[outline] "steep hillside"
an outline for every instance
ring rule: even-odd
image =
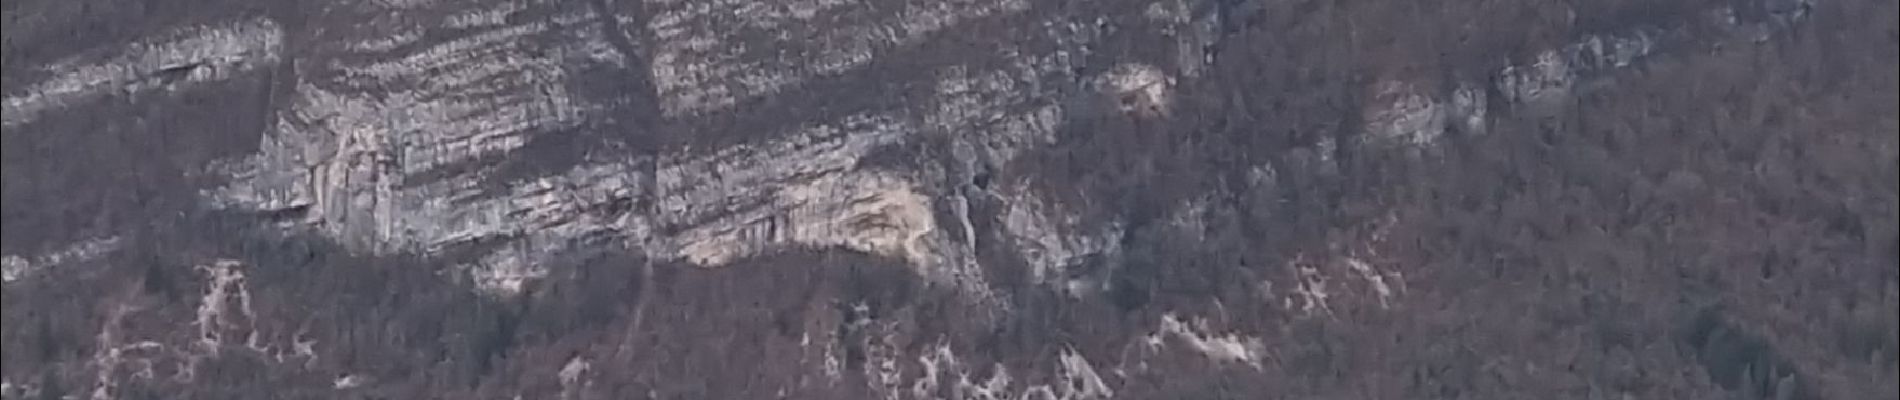
[[[4,97],[0,399],[1325,399],[1452,398],[1900,399],[1900,76],[1900,12],[1891,1],[1796,0],[1347,2],[1234,0],[1080,1],[976,0],[474,0],[204,1],[10,0],[4,3]]]

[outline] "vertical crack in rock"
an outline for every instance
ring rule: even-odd
[[[341,390],[346,389],[351,389],[361,387],[368,379],[363,376],[355,374],[344,374],[332,381],[332,388]]]
[[[643,51],[630,36],[635,36],[622,24],[622,18],[609,3],[610,0],[593,0],[588,3],[599,22],[602,38],[621,56],[615,66],[624,73],[619,74],[627,86],[633,93],[625,95],[640,98],[650,98],[658,95],[658,89],[653,86],[652,64],[645,60],[648,52]],[[635,106],[631,113],[634,120],[632,126],[645,127],[657,126],[661,123],[659,105],[652,102],[644,102]]]
[[[222,80],[261,69],[266,69],[277,62],[282,46],[283,31],[276,23],[262,18],[230,22],[218,25],[183,28],[119,48],[83,54],[53,63],[45,67],[53,76],[42,82],[30,85],[20,93],[7,95],[0,121],[8,129],[37,120],[42,114],[68,108],[109,95],[135,95],[142,92],[191,85],[203,82]]]
[[[862,0],[799,0],[772,2],[649,0],[654,18],[623,18],[599,0],[569,8],[530,1],[473,6],[426,0],[381,0],[385,8],[361,29],[310,32],[313,51],[282,67],[294,73],[257,155],[211,166],[231,183],[202,193],[213,206],[286,215],[283,226],[319,232],[363,253],[455,254],[481,289],[510,294],[545,274],[552,259],[597,245],[634,247],[653,259],[717,267],[793,246],[840,248],[903,260],[932,282],[952,284],[984,306],[1008,306],[975,264],[977,234],[969,196],[988,193],[1001,203],[1000,228],[1030,266],[1033,281],[1078,293],[1072,271],[1093,256],[1118,256],[1125,228],[1121,221],[1082,221],[1058,202],[1037,196],[1034,177],[990,187],[987,175],[1051,143],[1075,96],[1106,95],[1135,117],[1166,117],[1177,81],[1154,60],[1120,63],[1098,75],[1077,76],[1098,32],[1060,18],[1041,21],[1048,35],[996,43],[995,57],[940,65],[918,89],[930,98],[911,104],[790,110],[798,125],[761,128],[767,138],[714,149],[665,149],[651,154],[589,154],[522,178],[494,165],[541,139],[597,128],[595,121],[635,115],[640,125],[721,112],[817,79],[877,77],[890,66],[864,67],[909,46],[936,52],[932,39],[968,21],[1026,11],[1022,0],[962,0],[881,8]],[[1483,133],[1490,104],[1542,108],[1609,81],[1611,74],[1694,38],[1678,27],[1648,27],[1590,36],[1497,71],[1474,72],[1490,81],[1427,85],[1396,78],[1373,82],[1363,120],[1368,137],[1422,148],[1452,131]],[[1074,346],[1039,357],[1048,378],[1017,379],[1001,363],[974,370],[949,342],[913,341],[899,323],[864,319],[805,353],[836,384],[850,368],[838,353],[862,351],[864,382],[884,398],[1106,399],[1116,390]],[[276,63],[284,32],[262,19],[181,30],[131,46],[115,57],[90,53],[56,63],[52,78],[5,98],[8,128],[84,101],[224,79]],[[316,358],[316,342],[300,333],[289,338],[289,353],[273,350],[253,312],[243,264],[219,259],[196,268],[205,282],[190,329],[166,341],[128,337],[130,306],[112,309],[92,348],[93,398],[120,398],[125,379],[153,379],[155,362],[177,362],[186,381],[206,358],[249,349],[276,361]],[[1389,309],[1405,291],[1405,277],[1375,251],[1383,236],[1376,229],[1368,243],[1332,246],[1317,262],[1300,256],[1288,264],[1298,281],[1282,304],[1314,316],[1370,303]],[[1151,349],[1186,349],[1219,363],[1260,367],[1268,355],[1261,340],[1167,312],[1147,339]],[[1217,28],[1182,1],[1154,3],[1148,13],[1175,44],[1172,72],[1184,80],[1199,76]],[[8,284],[45,268],[91,261],[119,247],[117,237],[82,242],[44,255],[0,257],[0,275]],[[632,113],[578,88],[576,75],[599,63],[617,67],[640,94],[660,97]],[[950,167],[869,162],[866,156],[930,135],[950,143]],[[1183,243],[1204,241],[1213,194],[1190,199],[1163,219]],[[552,373],[562,398],[579,398],[595,384],[592,355],[574,355]],[[1717,24],[1743,36],[1779,32],[1800,19],[1804,9],[1761,22],[1736,22],[1732,10]],[[337,376],[333,388],[378,387],[365,374]],[[1248,173],[1259,187],[1277,179],[1269,165]],[[776,108],[757,119],[787,125]],[[843,84],[810,93],[842,93]],[[938,204],[954,221],[938,220]]]
[[[1075,68],[1086,55],[1088,46],[1098,34],[1087,24],[1065,23],[1058,20],[1046,23],[1052,51],[1040,54],[1022,54],[1019,48],[1006,47],[1001,50],[1010,62],[1002,68],[980,72],[959,64],[939,70],[933,111],[922,118],[926,128],[951,136],[952,155],[960,161],[960,182],[975,182],[983,171],[1002,169],[1028,150],[1056,143],[1056,132],[1065,117],[1064,97],[1091,95],[1076,83],[1092,77],[1074,76]],[[1080,222],[1057,208],[1049,207],[1022,182],[992,192],[1007,205],[1002,218],[1005,231],[1032,267],[1032,278],[1039,282],[1052,282],[1062,275],[1056,271],[1081,261],[1084,256],[1112,250],[1118,241],[1108,239],[1118,235],[1118,224],[1110,224],[1106,232],[1082,234],[1073,231]],[[1124,82],[1107,76],[1095,77],[1095,84],[1113,91],[1115,82],[1130,83],[1129,89],[1137,91],[1149,88],[1140,82]],[[966,245],[974,245],[974,232],[966,233]],[[980,191],[991,191],[985,187],[975,187]]]

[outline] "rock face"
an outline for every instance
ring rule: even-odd
[[[735,1],[700,3],[681,1],[656,1],[644,5],[656,11],[646,25],[651,41],[654,80],[667,115],[686,115],[716,112],[742,101],[775,94],[783,88],[860,68],[880,55],[910,46],[966,21],[1025,11],[1030,3],[1018,0],[965,0],[900,4],[876,4],[870,1],[826,0],[759,3]]]
[[[482,260],[483,280],[513,287],[539,263],[583,238],[621,241],[661,258],[683,257],[697,264],[718,265],[782,244],[846,247],[932,265],[949,263],[946,238],[923,238],[934,230],[930,198],[943,190],[916,187],[920,171],[858,172],[857,161],[878,147],[897,145],[934,131],[946,134],[979,128],[987,159],[1002,163],[1035,144],[1049,142],[1058,111],[1051,100],[1017,88],[1060,78],[1066,54],[1008,56],[1019,65],[992,72],[953,67],[938,81],[935,100],[896,110],[869,110],[833,121],[781,128],[772,140],[704,151],[625,155],[535,179],[513,181],[511,190],[487,190],[478,185],[496,169],[489,160],[507,158],[541,136],[570,135],[586,118],[605,118],[606,106],[587,103],[570,94],[571,72],[627,59],[601,37],[629,33],[601,31],[592,10],[500,4],[487,9],[434,10],[445,6],[382,7],[407,21],[321,39],[296,67],[299,80],[256,156],[215,166],[233,179],[205,196],[218,207],[297,214],[296,223],[330,236],[355,249],[372,253],[433,252],[476,241],[521,241]],[[758,9],[728,3],[708,10],[660,1],[640,38],[654,51],[651,69],[667,115],[712,113],[738,99],[762,96],[811,77],[838,74],[870,60],[875,49],[902,47],[961,19],[1023,10],[1025,4],[952,3],[946,9],[912,8],[888,16],[856,10],[868,24],[822,33],[803,53],[766,57],[738,51],[763,44],[719,45],[748,38],[748,30],[773,30],[821,13],[849,10],[852,4],[777,4]],[[745,16],[738,30],[709,18],[729,11]],[[1035,100],[1046,104],[1022,114],[999,110]],[[539,22],[508,22],[537,14],[547,15]],[[654,228],[674,233],[653,238]],[[412,88],[385,94],[386,87]]]
[[[257,72],[278,62],[282,49],[283,31],[276,23],[267,19],[250,19],[207,26],[181,27],[111,51],[96,51],[67,58],[42,67],[53,75],[5,99],[4,126],[10,129],[34,121],[42,113],[76,106],[108,96],[127,95],[229,78],[233,75]]]
[[[1812,19],[1875,18],[1805,1],[1692,2],[1635,19],[1640,6],[1511,5],[1502,11],[1537,21],[1503,21],[1481,7],[1214,1],[1106,2],[814,0],[730,1],[355,0],[315,4],[263,2],[219,12],[88,13],[118,1],[8,4],[6,99],[5,367],[0,398],[782,398],[1025,399],[1542,396],[1563,388],[1592,387],[1574,396],[1693,397],[1707,382],[1653,381],[1658,372],[1700,365],[1712,373],[1736,368],[1699,349],[1682,360],[1632,356],[1664,341],[1662,311],[1613,319],[1604,309],[1651,301],[1673,310],[1734,297],[1748,307],[1718,332],[1771,332],[1748,342],[1793,349],[1762,382],[1713,377],[1718,387],[1764,393],[1885,388],[1807,378],[1810,370],[1854,378],[1880,369],[1823,358],[1793,315],[1841,317],[1850,350],[1892,359],[1885,320],[1854,313],[1894,303],[1891,288],[1772,287],[1757,295],[1656,299],[1656,293],[1740,291],[1744,281],[1631,268],[1638,263],[1751,260],[1753,252],[1676,243],[1791,243],[1770,238],[1828,237],[1772,249],[1766,272],[1799,255],[1841,250],[1834,263],[1873,263],[1892,234],[1891,179],[1859,179],[1891,166],[1892,138],[1854,132],[1787,146],[1846,153],[1826,163],[1780,149],[1793,139],[1700,136],[1668,142],[1708,122],[1648,122],[1641,112],[1581,115],[1578,107],[1623,102],[1765,126],[1808,124],[1861,133],[1893,126],[1858,109],[1892,105],[1892,93],[1862,44],[1832,44]],[[1703,69],[1732,73],[1738,47],[1760,62],[1825,51],[1844,79],[1867,79],[1858,100],[1829,99],[1802,85],[1806,106],[1770,101],[1696,109],[1712,93],[1657,94],[1642,86]],[[1890,281],[1876,269],[1813,269],[1751,286]],[[1697,209],[1805,219],[1784,230],[1723,237],[1725,219]],[[1747,173],[1643,152],[1646,147],[1733,146],[1707,161],[1749,158]],[[64,46],[49,40],[64,17],[77,26],[125,25]],[[1808,86],[1820,73],[1787,62],[1751,71]],[[1778,182],[1831,182],[1807,192],[1729,179],[1745,175]],[[1742,94],[1746,77],[1696,82]],[[1542,314],[1538,327],[1501,327],[1520,314]],[[144,169],[86,164],[121,155]],[[1813,292],[1849,295],[1844,312]],[[1554,351],[1600,345],[1611,350],[1582,356]],[[1531,337],[1560,337],[1564,346],[1522,345]],[[216,124],[207,115],[243,113],[242,123]],[[71,193],[77,206],[40,211]],[[1772,304],[1790,297],[1828,306]],[[1677,131],[1635,136],[1621,128]]]
[[[225,208],[298,215],[294,224],[331,236],[353,249],[372,253],[437,252],[474,242],[495,244],[492,252],[471,264],[478,281],[507,292],[546,272],[539,267],[574,246],[608,241],[643,249],[647,256],[713,266],[788,245],[846,248],[905,259],[929,275],[980,287],[967,250],[939,231],[931,199],[954,189],[919,185],[944,173],[904,166],[892,171],[861,170],[856,164],[873,150],[939,134],[974,143],[980,151],[958,157],[1000,166],[1037,145],[1053,143],[1061,102],[1036,87],[1064,85],[1074,56],[1063,50],[1088,37],[1059,31],[1044,41],[1059,46],[1049,54],[1000,53],[1010,64],[991,71],[952,65],[936,75],[933,98],[893,110],[869,110],[837,120],[784,128],[770,140],[705,151],[690,149],[581,164],[558,174],[508,183],[512,189],[486,190],[479,185],[496,169],[483,161],[508,157],[539,136],[565,135],[605,107],[575,100],[564,73],[624,59],[588,23],[596,18],[587,10],[548,10],[550,21],[508,24],[505,17],[533,11],[506,4],[497,9],[449,12],[439,25],[393,26],[380,38],[358,41],[338,36],[334,62],[313,62],[297,75],[323,77],[327,83],[300,82],[256,156],[215,166],[233,177],[228,185],[206,192],[207,201]],[[666,114],[706,114],[741,98],[761,96],[811,76],[834,75],[869,60],[875,48],[897,48],[961,19],[1023,10],[1024,4],[955,3],[942,10],[915,7],[887,17],[898,37],[879,39],[875,31],[827,32],[811,51],[790,59],[710,52],[702,48],[749,29],[769,29],[847,4],[789,4],[745,11],[745,28],[733,31],[680,4],[659,2],[647,27],[656,85]],[[1118,92],[1139,93],[1157,108],[1162,76],[1152,67],[1116,69],[1106,78]],[[532,48],[543,35],[566,35],[553,49]],[[416,88],[386,95],[362,90],[393,85]],[[427,14],[419,8],[391,8],[393,12]],[[735,51],[744,46],[712,46]]]

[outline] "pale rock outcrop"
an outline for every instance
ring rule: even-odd
[[[243,331],[245,344],[255,345],[258,340],[257,332],[251,325],[255,317],[245,275],[241,263],[235,260],[219,260],[196,268],[205,275],[207,285],[196,312],[193,324],[197,329],[199,345],[205,353],[215,356],[230,339],[229,334]]]
[[[1185,321],[1173,313],[1165,313],[1162,318],[1155,332],[1146,337],[1146,344],[1153,350],[1177,343],[1216,362],[1235,363],[1249,366],[1256,369],[1260,368],[1266,352],[1264,343],[1260,338],[1247,336],[1235,333],[1225,334],[1209,333],[1204,319],[1197,318]]]
[[[1028,192],[1027,188],[1016,187],[1000,191],[1008,207],[1002,216],[1003,227],[1031,268],[1030,276],[1033,281],[1062,288],[1067,286],[1067,270],[1081,264],[1089,255],[1119,252],[1122,229],[1119,223],[1106,224],[1105,228],[1098,231],[1086,231],[1078,215],[1059,208]]]
[[[204,361],[224,356],[225,351],[246,352],[269,364],[285,364],[298,360],[304,368],[310,367],[317,359],[316,341],[299,332],[287,343],[272,343],[258,328],[257,315],[251,306],[251,297],[245,274],[246,265],[238,260],[219,259],[194,267],[203,277],[203,289],[190,325],[195,328],[182,335],[141,336],[122,328],[126,320],[150,309],[135,303],[119,303],[109,310],[99,332],[95,336],[94,352],[88,364],[94,374],[88,399],[117,399],[126,395],[120,388],[131,381],[155,381],[162,379],[178,382],[192,382]],[[159,376],[158,371],[171,371],[171,376]]]
[[[588,359],[582,356],[576,355],[568,360],[556,374],[561,387],[561,398],[566,399],[578,398],[578,391],[584,389],[591,384],[587,376],[592,371],[592,364]]]
[[[875,149],[905,142],[922,132],[953,135],[969,149],[966,160],[999,167],[1028,149],[1050,143],[1061,118],[1060,98],[1078,52],[1095,33],[1077,24],[1050,24],[1051,54],[1017,54],[1014,48],[1001,49],[1011,62],[996,70],[971,71],[956,65],[939,74],[938,97],[908,109],[873,111],[788,129],[774,139],[703,151],[685,150],[652,157],[590,161],[561,173],[511,182],[501,191],[477,185],[490,172],[477,161],[510,154],[536,135],[557,134],[600,111],[565,93],[565,63],[623,60],[579,25],[591,18],[586,10],[557,12],[551,20],[508,22],[520,6],[504,5],[447,14],[442,23],[459,27],[446,42],[420,43],[429,30],[398,24],[369,33],[349,33],[333,51],[348,58],[299,75],[334,76],[345,85],[303,82],[256,156],[215,167],[233,178],[230,184],[206,194],[219,207],[299,214],[287,225],[324,233],[359,251],[433,253],[472,246],[488,249],[468,264],[476,284],[505,294],[544,274],[547,261],[582,244],[618,244],[658,258],[715,266],[789,246],[842,247],[906,260],[927,277],[974,290],[973,295],[990,299],[971,255],[968,208],[957,189],[921,184],[942,181],[943,170],[861,169],[857,162]],[[976,1],[911,7],[892,16],[896,21],[842,28],[816,40],[805,54],[774,58],[745,52],[726,54],[706,48],[738,30],[770,28],[857,6],[843,2],[799,2],[769,5],[655,3],[661,11],[647,26],[659,46],[652,66],[663,97],[681,112],[711,111],[689,99],[733,84],[762,86],[742,90],[768,94],[779,76],[813,69],[829,74],[862,62],[872,48],[892,48],[965,19],[1021,10],[1019,3]],[[576,37],[547,52],[519,53],[528,37],[559,33]],[[675,74],[694,63],[726,63],[718,68],[758,75],[697,75],[694,82]],[[705,15],[721,7],[741,7],[737,28]],[[373,97],[351,92],[348,88],[394,85],[411,89]],[[959,221],[938,221],[932,211],[948,198]],[[946,236],[943,222],[966,227],[963,237]],[[862,29],[893,29],[897,36],[871,36]],[[437,7],[423,3],[397,12]]]
[[[931,199],[900,173],[855,170],[857,160],[874,148],[894,142],[907,131],[900,120],[867,114],[844,122],[804,128],[779,141],[741,145],[698,157],[675,155],[659,161],[644,159],[622,163],[583,165],[565,174],[523,183],[503,198],[473,204],[494,204],[484,221],[447,239],[460,242],[493,239],[511,240],[501,250],[483,259],[474,269],[479,281],[508,289],[544,273],[537,261],[562,252],[574,241],[586,238],[621,243],[659,259],[679,259],[709,268],[788,245],[837,246],[904,259],[920,266],[945,265],[936,248],[944,246],[930,213]],[[640,198],[651,196],[651,211],[629,207]]]
[[[1378,84],[1372,97],[1374,105],[1367,107],[1364,118],[1367,131],[1375,137],[1407,144],[1420,146],[1432,144],[1445,129],[1446,113],[1440,104],[1411,85],[1394,80],[1387,80]]]
[[[1715,37],[1692,37],[1689,27],[1640,26],[1622,30],[1589,35],[1568,44],[1538,53],[1531,59],[1509,65],[1490,74],[1490,84],[1502,95],[1501,102],[1515,109],[1542,114],[1570,99],[1578,90],[1587,90],[1613,82],[1609,77],[1617,71],[1636,66],[1670,46],[1679,46],[1699,40],[1723,41],[1735,38],[1762,40],[1774,34],[1787,31],[1806,19],[1811,4],[1803,0],[1765,0],[1756,3],[1744,2],[1738,7],[1756,7],[1768,13],[1762,21],[1745,21],[1737,18],[1735,8],[1725,7],[1714,10],[1713,17],[1699,19],[1690,25],[1705,25],[1711,32],[1723,32]],[[1448,93],[1420,88],[1417,83],[1395,79],[1376,82],[1363,119],[1367,132],[1375,139],[1422,146],[1431,144],[1451,127],[1472,134],[1484,134],[1489,112],[1486,91],[1470,82],[1462,82]]]
[[[599,217],[522,212],[555,188],[532,186],[516,189],[513,197],[497,199],[477,185],[493,166],[472,164],[513,153],[537,135],[562,134],[599,111],[569,96],[565,76],[570,64],[609,63],[619,59],[601,37],[589,11],[555,9],[551,17],[508,22],[508,15],[523,12],[519,4],[507,3],[442,15],[418,9],[390,10],[440,16],[443,21],[394,19],[359,30],[321,33],[330,35],[296,71],[300,81],[254,156],[213,167],[232,177],[230,184],[206,193],[212,204],[226,208],[302,214],[293,222],[335,238],[352,249],[380,254],[440,249],[480,237],[519,235],[554,224],[551,220]],[[582,201],[607,202],[601,198],[629,195],[620,173],[602,173],[611,166],[569,172],[590,186],[563,192]],[[542,48],[539,40],[550,35],[568,35],[558,47]],[[520,214],[542,226],[516,225]],[[446,41],[422,42],[422,38],[446,36]],[[535,235],[573,235],[536,231]]]
[[[1526,64],[1509,66],[1499,72],[1496,84],[1509,102],[1524,104],[1533,104],[1545,100],[1555,99],[1568,94],[1576,74],[1556,50],[1539,53],[1534,60]]]
[[[658,11],[645,27],[651,34],[654,51],[652,69],[666,115],[690,115],[721,110],[741,100],[774,94],[782,88],[821,76],[837,74],[863,65],[881,53],[911,45],[939,31],[971,19],[1021,12],[1030,4],[1021,0],[962,0],[910,3],[889,15],[868,15],[875,9],[861,0],[804,0],[784,2],[649,0],[645,7]],[[813,22],[820,14],[845,21]]]
[[[1356,258],[1348,258],[1343,261],[1347,266],[1370,286],[1376,297],[1381,308],[1389,308],[1396,293],[1386,274],[1379,271],[1366,261]],[[1402,281],[1402,273],[1394,271],[1392,278]]]
[[[1101,85],[1105,92],[1115,95],[1121,112],[1129,114],[1145,116],[1166,116],[1170,112],[1172,100],[1172,91],[1176,80],[1159,68],[1151,65],[1135,63],[1119,64],[1111,69],[1101,78]]]
[[[1047,53],[1025,53],[1021,47],[1007,46],[998,49],[998,55],[1009,62],[1000,69],[975,69],[960,65],[947,66],[937,71],[934,96],[918,109],[922,127],[933,134],[951,137],[953,157],[961,163],[957,178],[969,182],[977,170],[991,170],[1003,168],[1029,150],[1057,142],[1056,132],[1070,111],[1065,108],[1067,98],[1085,96],[1096,88],[1080,87],[1073,83],[1100,78],[1075,75],[1077,65],[1092,52],[1091,45],[1101,33],[1099,25],[1056,19],[1044,22],[1045,38],[1051,46]]]
[[[1019,74],[1039,74],[1062,66],[1052,59],[1039,64],[1026,59],[1021,68],[973,73],[962,66],[949,67],[939,72],[934,109],[922,118],[923,127],[951,136],[959,148],[952,149],[953,156],[966,162],[962,169],[969,171],[985,168],[996,168],[1009,163],[1027,150],[1054,143],[1056,127],[1060,124],[1064,111],[1061,106],[1035,95]],[[1010,110],[1024,108],[1031,110],[1026,112]]]
[[[1220,30],[1223,16],[1216,10],[1225,5],[1211,5],[1207,2],[1183,0],[1167,0],[1150,3],[1142,13],[1150,22],[1159,26],[1158,32],[1161,36],[1173,39],[1174,54],[1173,67],[1182,78],[1196,78],[1202,75],[1207,66],[1211,65],[1216,55],[1212,50],[1221,38]]]
[[[1501,103],[1538,115],[1562,104],[1579,91],[1610,83],[1609,77],[1615,72],[1636,66],[1670,46],[1678,46],[1698,40],[1726,40],[1736,37],[1757,39],[1788,30],[1806,18],[1808,5],[1804,2],[1775,0],[1759,4],[1745,4],[1741,6],[1778,10],[1762,21],[1745,21],[1737,19],[1733,8],[1719,8],[1706,23],[1711,31],[1723,32],[1730,37],[1699,38],[1690,36],[1689,28],[1644,26],[1586,36],[1574,42],[1538,53],[1532,59],[1509,65],[1490,74],[1490,83],[1502,96]],[[1486,91],[1468,82],[1461,83],[1448,93],[1426,90],[1411,82],[1402,80],[1384,80],[1375,84],[1364,118],[1365,129],[1373,138],[1427,146],[1449,129],[1456,128],[1468,133],[1483,134],[1489,112]]]
[[[1283,300],[1283,308],[1296,309],[1307,316],[1318,315],[1330,315],[1332,311],[1331,299],[1333,295],[1330,289],[1331,278],[1318,265],[1305,262],[1301,259],[1297,259],[1292,263],[1296,276],[1297,282],[1290,295]]]
[[[283,44],[283,30],[269,19],[256,18],[180,29],[164,33],[122,47],[89,52],[52,63],[42,68],[54,75],[4,99],[4,112],[0,120],[8,129],[37,120],[43,113],[78,105],[109,95],[135,94],[148,91],[225,79],[272,67],[277,64]]]
[[[1370,103],[1366,107],[1362,118],[1368,138],[1372,140],[1416,147],[1426,147],[1435,144],[1444,134],[1452,129],[1471,134],[1483,134],[1488,106],[1484,90],[1466,84],[1443,95],[1424,90],[1411,83],[1399,80],[1384,80],[1374,85]]]
[[[907,121],[890,115],[857,115],[836,123],[829,123],[798,129],[775,141],[732,146],[704,156],[676,155],[659,169],[656,196],[660,199],[656,211],[667,228],[687,230],[678,236],[697,237],[729,236],[750,228],[765,240],[788,239],[802,228],[807,231],[820,228],[812,223],[827,218],[827,209],[799,210],[798,206],[827,196],[858,197],[859,188],[890,189],[890,182],[859,185],[840,181],[833,175],[855,171],[859,159],[876,147],[897,143],[912,131]],[[700,264],[719,265],[731,261],[731,257],[702,253],[702,257],[690,257]],[[787,226],[777,233],[775,213],[783,213],[783,219],[798,215],[804,227]],[[690,231],[699,226],[723,226],[709,231]],[[700,240],[682,239],[678,245],[684,247]],[[734,255],[748,254],[756,250],[734,249]],[[846,201],[834,201],[832,206],[845,205]]]
[[[1025,381],[1017,378],[1002,364],[989,364],[987,377],[978,373],[978,365],[968,365],[945,341],[929,345],[911,363],[891,357],[893,349],[888,347],[887,339],[868,338],[873,347],[869,349],[869,363],[879,367],[866,369],[867,379],[873,392],[888,400],[1098,400],[1114,398],[1116,391],[1097,371],[1093,362],[1073,348],[1063,348],[1056,356],[1046,382]],[[907,371],[916,371],[915,377],[906,380]]]
[[[1613,70],[1626,67],[1654,53],[1658,47],[1658,40],[1667,33],[1646,27],[1627,31],[1601,35],[1592,35],[1563,47],[1542,52],[1529,62],[1506,67],[1496,74],[1495,83],[1508,102],[1540,107],[1569,95],[1579,79],[1599,76]]]
[[[61,248],[59,250],[31,257],[15,255],[0,256],[0,283],[12,283],[46,269],[67,265],[90,262],[121,248],[123,243],[119,237],[113,236],[81,241]]]
[[[1315,254],[1300,254],[1287,262],[1285,268],[1292,273],[1296,283],[1281,300],[1282,308],[1309,316],[1331,315],[1335,309],[1344,307],[1385,310],[1401,306],[1407,285],[1403,264],[1384,256],[1393,245],[1388,237],[1392,228],[1400,224],[1396,215],[1389,215],[1364,225],[1362,232],[1328,244],[1327,251]],[[1265,282],[1262,286],[1271,288],[1272,282]]]
[[[1065,383],[1057,386],[1052,389],[1043,389],[1045,393],[1053,392],[1056,396],[1054,398],[1067,400],[1106,399],[1114,397],[1115,393],[1105,382],[1088,359],[1072,348],[1064,350],[1059,356],[1058,382]],[[1047,386],[1031,387],[1032,391],[1041,387]]]
[[[35,398],[41,395],[38,387],[34,385],[26,383],[15,384],[9,379],[0,379],[0,398],[13,399]]]
[[[480,161],[512,154],[538,135],[562,134],[604,111],[565,92],[571,65],[625,61],[589,25],[592,11],[554,9],[550,18],[510,19],[539,5],[505,4],[460,9],[421,21],[397,21],[359,32],[341,32],[309,62],[297,65],[300,80],[255,156],[212,167],[231,177],[230,184],[205,193],[214,206],[289,215],[285,226],[329,235],[354,250],[380,254],[479,249],[467,266],[474,283],[495,293],[511,293],[544,274],[553,257],[587,246],[608,245],[637,249],[654,258],[712,267],[791,246],[840,247],[904,260],[933,281],[953,284],[985,302],[1001,305],[1000,296],[990,293],[973,258],[975,234],[966,196],[989,194],[987,188],[937,187],[947,173],[967,183],[981,170],[1003,167],[1030,149],[1054,143],[1066,98],[1094,91],[1135,99],[1138,113],[1166,112],[1173,79],[1151,64],[1125,64],[1098,76],[1072,76],[1102,26],[1057,18],[1046,22],[1045,53],[1027,54],[1013,45],[997,49],[1007,62],[992,70],[950,65],[936,73],[935,98],[897,110],[872,110],[790,129],[767,140],[708,150],[687,150],[615,160],[590,160],[563,172],[509,182],[500,190],[484,184],[493,168]],[[819,14],[840,12],[863,6],[845,1],[796,2],[772,5],[655,3],[660,12],[646,24],[657,52],[651,66],[668,113],[710,113],[727,99],[767,95],[781,85],[858,66],[881,49],[895,48],[967,19],[1021,11],[1024,3],[985,0],[911,6],[874,25],[796,28],[822,31],[794,53],[769,58],[743,48],[712,47],[747,29],[783,29]],[[1009,206],[1005,225],[1042,277],[1089,254],[1111,251],[1117,232],[1068,233],[1076,222],[1019,188],[999,195]],[[858,161],[874,150],[914,140],[918,134],[949,135],[961,166],[946,171],[911,167],[860,168]],[[532,37],[566,35],[560,46],[527,53]],[[400,16],[445,7],[417,2],[388,10]],[[724,7],[742,11],[731,21],[708,17]],[[354,88],[404,87],[375,97]],[[938,208],[951,209],[954,220],[937,220]],[[947,223],[962,229],[960,237],[947,234]]]
[[[1559,99],[1587,81],[1606,76],[1615,71],[1638,65],[1645,59],[1659,54],[1665,50],[1699,42],[1707,43],[1738,39],[1760,41],[1777,34],[1786,33],[1807,19],[1812,2],[1805,0],[1761,0],[1736,3],[1732,6],[1715,9],[1710,15],[1691,19],[1686,26],[1667,27],[1645,26],[1591,35],[1561,47],[1544,51],[1528,62],[1504,68],[1495,74],[1494,82],[1509,102],[1535,106]],[[1765,17],[1754,21],[1738,19],[1736,7],[1753,8],[1765,13]],[[1695,35],[1702,32],[1718,32],[1712,37]]]

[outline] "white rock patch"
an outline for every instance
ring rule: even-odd
[[[1260,367],[1265,354],[1264,343],[1258,337],[1249,337],[1236,334],[1219,335],[1206,332],[1205,321],[1197,318],[1191,322],[1182,320],[1172,313],[1165,313],[1162,318],[1156,332],[1148,337],[1148,345],[1155,347],[1164,346],[1172,338],[1187,346],[1191,350],[1202,354],[1214,361],[1244,364],[1256,368]]]
[[[781,89],[819,76],[834,75],[862,66],[880,54],[916,44],[935,33],[972,19],[1022,12],[1030,3],[1020,0],[961,0],[909,3],[893,13],[847,23],[807,23],[819,14],[849,15],[874,12],[873,5],[857,0],[804,0],[784,2],[649,0],[645,6],[657,11],[646,27],[652,35],[654,52],[652,69],[665,113],[670,116],[691,115],[726,109],[741,100],[774,94]],[[757,33],[770,41],[762,44],[747,41],[746,33]]]
[[[1031,279],[1037,283],[1056,284],[1066,278],[1066,270],[1079,264],[1089,255],[1119,252],[1121,229],[1120,224],[1111,224],[1100,232],[1080,233],[1081,220],[1078,216],[1047,204],[1041,198],[1029,193],[1027,187],[1007,187],[1000,191],[1008,206],[1003,216],[1003,226],[1031,268]]]
[[[1169,113],[1172,100],[1172,89],[1175,82],[1173,78],[1155,66],[1144,64],[1131,63],[1114,66],[1103,78],[1101,85],[1118,99],[1120,110],[1124,113],[1149,116],[1164,116]]]
[[[64,265],[89,262],[122,248],[120,237],[112,236],[81,241],[67,246],[56,251],[32,257],[13,255],[0,256],[0,282],[11,283],[31,275],[39,271]]]

